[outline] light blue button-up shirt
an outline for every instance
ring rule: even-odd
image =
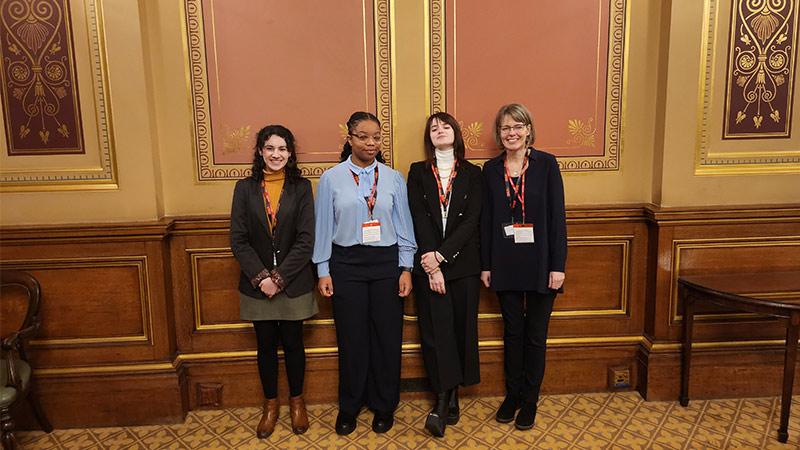
[[[413,267],[413,256],[417,249],[408,201],[406,184],[402,175],[393,169],[376,161],[366,168],[359,167],[349,159],[326,171],[320,178],[315,203],[315,244],[312,260],[317,266],[319,277],[329,276],[329,263],[333,244],[345,247],[359,245],[386,247],[397,244],[399,251],[399,267]],[[363,243],[362,234],[362,223],[369,220],[368,208],[365,198],[369,196],[374,182],[374,172],[377,166],[379,177],[377,191],[377,199],[373,212],[373,219],[381,222],[381,238],[379,242]],[[359,180],[357,186],[352,175],[357,173]]]

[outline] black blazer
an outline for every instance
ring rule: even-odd
[[[286,283],[284,290],[289,297],[295,297],[313,290],[315,282],[310,261],[314,244],[314,213],[312,189],[309,180],[303,178],[298,181],[291,181],[287,178],[284,185],[277,217],[276,241],[277,271]],[[253,298],[265,298],[264,294],[250,282],[265,270],[273,269],[273,247],[275,243],[268,232],[266,215],[261,184],[251,177],[237,181],[234,192],[231,213],[230,238],[232,251],[241,266],[241,273],[239,287],[240,292]]]
[[[438,194],[438,187],[430,166],[426,161],[411,164],[408,176],[408,197],[418,248],[414,261],[414,272],[424,274],[420,261],[420,255],[432,251],[439,251],[447,261],[440,266],[446,281],[480,273],[479,233],[478,228],[480,218],[482,181],[480,168],[466,161],[460,162],[457,174],[453,182],[446,229],[443,237],[441,211]]]
[[[549,272],[554,271],[564,272],[567,252],[567,241],[563,183],[556,159],[553,155],[531,148],[526,176],[525,197],[526,216],[525,221],[534,225],[534,244],[514,244],[513,238],[505,238],[502,226],[511,223],[512,213],[505,191],[504,170],[504,153],[486,162],[483,168],[483,176],[486,187],[483,196],[483,210],[481,218],[481,258],[483,270],[491,270],[491,289],[496,290],[534,291],[544,293],[553,292],[548,288]],[[521,206],[518,202],[513,212],[516,223],[521,220]]]

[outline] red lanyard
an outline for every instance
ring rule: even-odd
[[[439,198],[442,211],[447,211],[448,206],[450,199],[454,180],[457,173],[458,165],[458,161],[456,161],[448,178],[448,183],[446,192],[443,188],[439,174],[439,172],[435,162],[431,163],[431,168],[438,187]]]
[[[379,176],[377,164],[374,170],[374,182],[369,197],[365,196],[364,198],[367,204],[368,209],[369,219],[372,220],[373,216],[373,212],[377,199],[377,188]],[[359,176],[355,172],[351,171],[351,175],[352,175],[355,182],[356,186],[359,186]]]
[[[505,171],[504,175],[506,196],[509,202],[509,207],[512,214],[512,222],[513,220],[513,213],[518,200],[520,202],[522,211],[522,223],[525,223],[526,218],[525,213],[525,184],[526,170],[528,166],[528,158],[526,156],[519,176],[516,183],[513,181],[509,171],[506,158],[504,161],[504,167]],[[514,194],[512,197],[512,189]]]
[[[273,211],[268,191],[266,185],[266,180],[262,184],[262,190],[265,208],[267,215],[267,217],[270,234],[273,235],[275,230],[277,226],[277,211],[280,206],[280,199],[279,197],[277,208]]]

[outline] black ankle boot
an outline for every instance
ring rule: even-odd
[[[449,398],[447,421],[447,425],[453,425],[457,424],[460,418],[460,411],[458,395],[458,385],[451,390]]]
[[[448,402],[450,395],[450,390],[437,394],[436,403],[433,409],[426,418],[425,427],[433,436],[443,438],[447,422],[448,408]]]

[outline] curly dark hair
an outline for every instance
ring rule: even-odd
[[[296,145],[294,136],[289,129],[281,125],[267,125],[258,132],[254,149],[254,153],[251,176],[260,183],[264,177],[263,172],[266,166],[262,153],[265,143],[271,136],[276,135],[284,139],[290,154],[285,168],[286,180],[293,182],[301,179],[301,172],[297,165]]]

